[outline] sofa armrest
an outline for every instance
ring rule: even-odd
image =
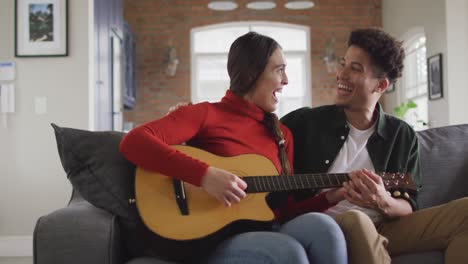
[[[78,264],[120,264],[124,262],[124,257],[118,222],[115,216],[101,209],[95,207],[84,200],[73,201],[66,207],[53,212],[38,219],[34,232],[34,264],[53,264],[57,263]]]

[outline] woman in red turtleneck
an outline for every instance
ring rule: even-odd
[[[280,174],[288,175],[292,173],[293,140],[290,131],[279,123],[274,111],[278,102],[277,93],[281,91],[288,81],[285,71],[286,63],[283,53],[277,42],[270,38],[256,33],[250,32],[238,38],[231,46],[228,59],[228,72],[231,79],[230,87],[221,101],[217,103],[203,103],[182,107],[162,118],[148,123],[134,129],[125,136],[120,147],[122,154],[133,163],[147,170],[156,171],[198,186],[227,206],[238,202],[246,196],[245,190],[247,185],[241,178],[227,171],[214,167],[181,153],[169,145],[184,143],[199,148],[220,156],[233,156],[252,153],[264,156],[272,161]],[[346,263],[346,245],[340,229],[331,217],[315,213],[310,213],[298,217],[282,225],[277,232],[249,232],[236,235],[207,251],[207,256],[203,259],[208,263],[258,263],[260,258],[265,263]],[[174,259],[185,261],[189,258],[200,256],[195,253],[191,255],[167,256]],[[317,198],[317,206],[323,206],[323,199]],[[156,254],[163,255],[167,253],[156,250]],[[278,217],[282,212],[275,211]]]

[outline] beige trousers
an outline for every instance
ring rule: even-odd
[[[338,216],[336,220],[341,227],[347,240],[349,263],[353,264],[362,263],[391,264],[390,256],[432,250],[445,250],[445,264],[468,264],[468,198],[462,198],[442,205],[421,210],[406,216],[384,222],[376,228],[368,216],[359,211],[351,210]]]

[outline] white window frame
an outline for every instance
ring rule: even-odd
[[[295,56],[300,55],[304,56],[303,78],[303,82],[305,85],[302,101],[302,105],[297,105],[296,109],[305,106],[311,106],[312,101],[311,82],[311,65],[310,56],[311,52],[310,41],[310,28],[306,26],[285,23],[262,21],[245,21],[243,22],[235,22],[223,23],[212,25],[194,28],[191,31],[191,98],[192,102],[197,103],[202,100],[198,94],[197,87],[198,74],[197,63],[198,56],[209,55],[220,55],[225,53],[195,53],[195,34],[202,31],[232,27],[248,27],[248,31],[252,31],[252,28],[258,26],[262,26],[288,28],[304,31],[306,36],[306,51],[292,51],[282,50],[287,58],[288,55]],[[280,117],[287,113],[278,113]],[[283,90],[282,98],[286,99]],[[228,53],[226,51],[225,56],[227,57]],[[290,97],[294,99],[298,97]],[[223,90],[223,87],[219,88]],[[230,87],[226,87],[227,90]],[[285,89],[287,89],[286,85]]]
[[[416,50],[408,51],[411,46],[422,37],[426,37],[425,33],[424,28],[420,27],[416,27],[407,31],[401,38],[403,41],[403,47],[407,56],[412,53],[417,51]],[[428,92],[426,88],[423,92],[417,94],[417,95],[410,97],[407,94],[405,85],[407,76],[403,71],[403,75],[398,86],[398,101],[400,105],[403,102],[407,103],[408,100],[413,100],[421,98],[425,98],[428,105],[428,98],[427,100]],[[414,118],[408,117],[414,110],[410,110],[408,115],[406,115],[405,120],[417,130],[425,129],[428,125],[424,126],[420,123],[415,122]],[[428,121],[428,116],[423,117],[418,117],[426,122]],[[407,68],[414,65],[405,65],[404,66],[406,70]],[[425,44],[426,52],[427,52],[427,41]],[[425,63],[427,63],[427,53],[426,54],[426,58]],[[425,82],[427,88],[427,78]]]

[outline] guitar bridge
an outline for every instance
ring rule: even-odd
[[[187,203],[187,199],[183,182],[182,181],[177,179],[173,179],[173,183],[175,196],[177,204],[182,215],[189,215],[188,205]]]

